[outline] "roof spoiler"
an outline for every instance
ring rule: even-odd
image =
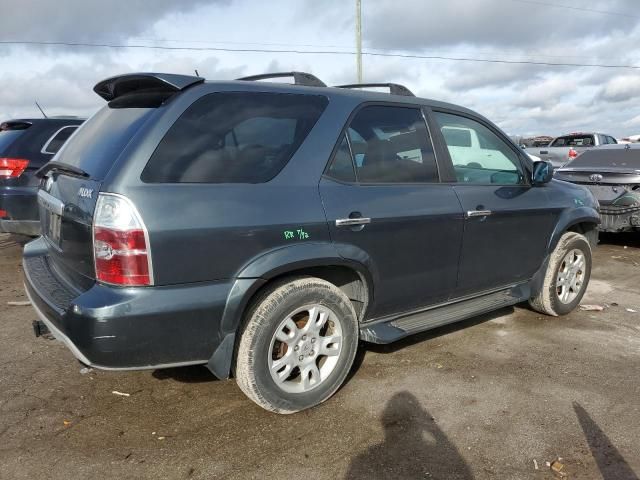
[[[153,92],[176,93],[196,84],[203,83],[205,79],[201,77],[185,75],[158,73],[132,73],[108,78],[96,84],[93,90],[101,97],[107,101],[111,101],[119,97],[136,92]]]

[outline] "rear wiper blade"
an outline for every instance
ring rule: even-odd
[[[59,171],[72,174],[77,176],[84,177],[89,177],[89,174],[83,170],[77,167],[60,162],[54,161],[50,161],[42,167],[35,173],[36,177],[41,178],[45,176],[49,172],[53,170]]]

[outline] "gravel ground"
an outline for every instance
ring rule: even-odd
[[[30,327],[35,315],[29,306],[9,306],[6,302],[23,300],[20,246],[7,236],[0,236],[0,479],[193,478],[241,478],[334,479],[339,478],[542,479],[561,478],[545,464],[559,458],[568,479],[638,479],[640,465],[640,235],[606,236],[595,254],[593,278],[584,303],[607,305],[603,312],[577,311],[563,318],[545,318],[522,306],[503,310],[385,347],[363,347],[348,383],[329,402],[309,411],[284,417],[265,412],[244,397],[233,381],[217,381],[205,368],[197,367],[149,372],[114,373],[95,371],[81,374],[81,366],[59,342],[35,338]]]

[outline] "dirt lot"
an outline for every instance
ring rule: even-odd
[[[19,245],[0,235],[0,479],[169,478],[288,478],[323,479],[346,478],[537,479],[556,478],[545,463],[560,457],[569,479],[636,479],[640,471],[640,236],[606,237],[596,253],[592,283],[584,303],[608,304],[604,312],[576,312],[564,318],[545,318],[523,307],[508,309],[390,346],[363,348],[351,378],[336,396],[318,408],[291,416],[279,416],[265,412],[244,397],[233,381],[219,381],[201,367],[149,372],[111,373],[94,371],[81,375],[81,366],[60,343],[34,338],[30,324],[35,315],[30,307],[6,305],[8,301],[23,300]],[[130,393],[129,397],[114,395],[112,391]]]

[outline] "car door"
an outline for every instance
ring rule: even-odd
[[[435,153],[421,109],[412,105],[364,105],[355,113],[336,147],[333,158],[320,184],[320,191],[333,242],[341,256],[357,259],[366,265],[374,279],[373,301],[368,311],[368,319],[405,311],[446,300],[455,287],[463,224],[462,209],[452,186],[440,184]]]
[[[445,110],[432,112],[436,137],[446,145],[450,163],[444,167],[450,168],[454,190],[460,201],[465,215],[460,265],[455,296],[460,297],[526,281],[534,275],[544,259],[553,224],[553,215],[548,206],[548,198],[544,187],[532,186],[529,180],[530,161],[524,158],[524,154],[507,140],[501,132],[484,120],[465,114]],[[458,135],[454,136],[447,134],[456,127]],[[467,132],[468,138],[462,138],[459,132]]]

